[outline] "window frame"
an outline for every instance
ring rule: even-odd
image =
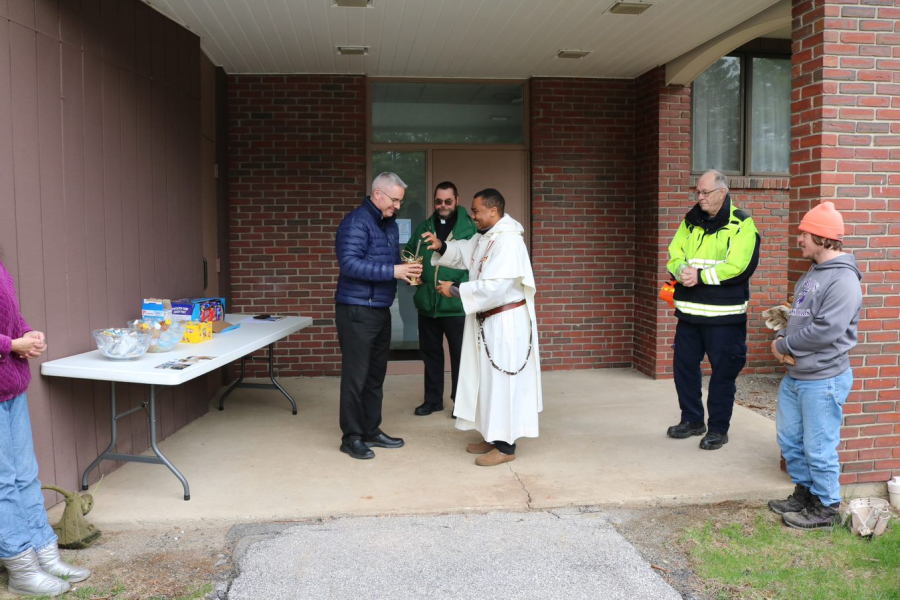
[[[754,58],[791,59],[791,54],[777,51],[743,50],[739,49],[724,55],[719,58],[732,57],[740,59],[741,76],[740,81],[740,144],[739,153],[740,171],[721,171],[729,177],[790,177],[790,163],[787,171],[779,172],[755,172],[751,170],[752,156],[752,126],[753,122],[752,99],[753,69],[752,64]],[[696,169],[693,162],[694,128],[695,117],[694,108],[694,82],[691,82],[691,176],[702,175],[708,168]]]

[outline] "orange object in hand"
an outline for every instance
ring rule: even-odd
[[[664,283],[660,291],[659,298],[665,302],[671,307],[674,308],[675,307],[674,298],[674,294],[676,281],[672,278],[669,282]]]

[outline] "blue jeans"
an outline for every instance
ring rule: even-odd
[[[835,377],[818,380],[798,380],[786,374],[779,388],[776,422],[777,438],[792,482],[806,487],[827,506],[841,502],[839,478],[840,468],[837,448],[839,444],[842,421],[842,407],[848,396],[853,382],[852,368]]]
[[[38,465],[34,451],[32,433],[27,403],[26,394],[22,393],[13,399],[0,403],[0,558],[11,558],[31,548],[39,549],[57,541],[57,536],[49,525],[38,475]]]

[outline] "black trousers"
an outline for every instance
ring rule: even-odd
[[[386,373],[391,334],[391,316],[389,308],[372,308],[364,306],[336,304],[336,322],[342,358],[342,370],[340,390],[340,422],[343,443],[348,444],[361,437],[379,434],[382,417],[383,385]]]
[[[708,428],[709,432],[728,433],[736,389],[736,379],[746,363],[746,323],[719,325],[699,325],[678,319],[674,348],[674,378],[680,406],[682,422],[704,423],[704,411],[702,399],[702,380],[701,365],[704,355],[708,356],[712,371],[709,386],[707,404],[709,415]]]
[[[443,338],[447,338],[451,362],[451,376],[452,386],[450,398],[455,400],[459,373],[459,367],[465,322],[465,316],[430,318],[419,313],[418,322],[420,349],[424,363],[424,402],[436,407],[443,405],[444,385],[444,361]]]

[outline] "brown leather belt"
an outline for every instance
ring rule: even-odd
[[[517,308],[526,304],[526,300],[523,299],[517,302],[507,304],[482,312],[476,313],[476,317],[479,321],[483,321],[487,318],[503,312]]]

